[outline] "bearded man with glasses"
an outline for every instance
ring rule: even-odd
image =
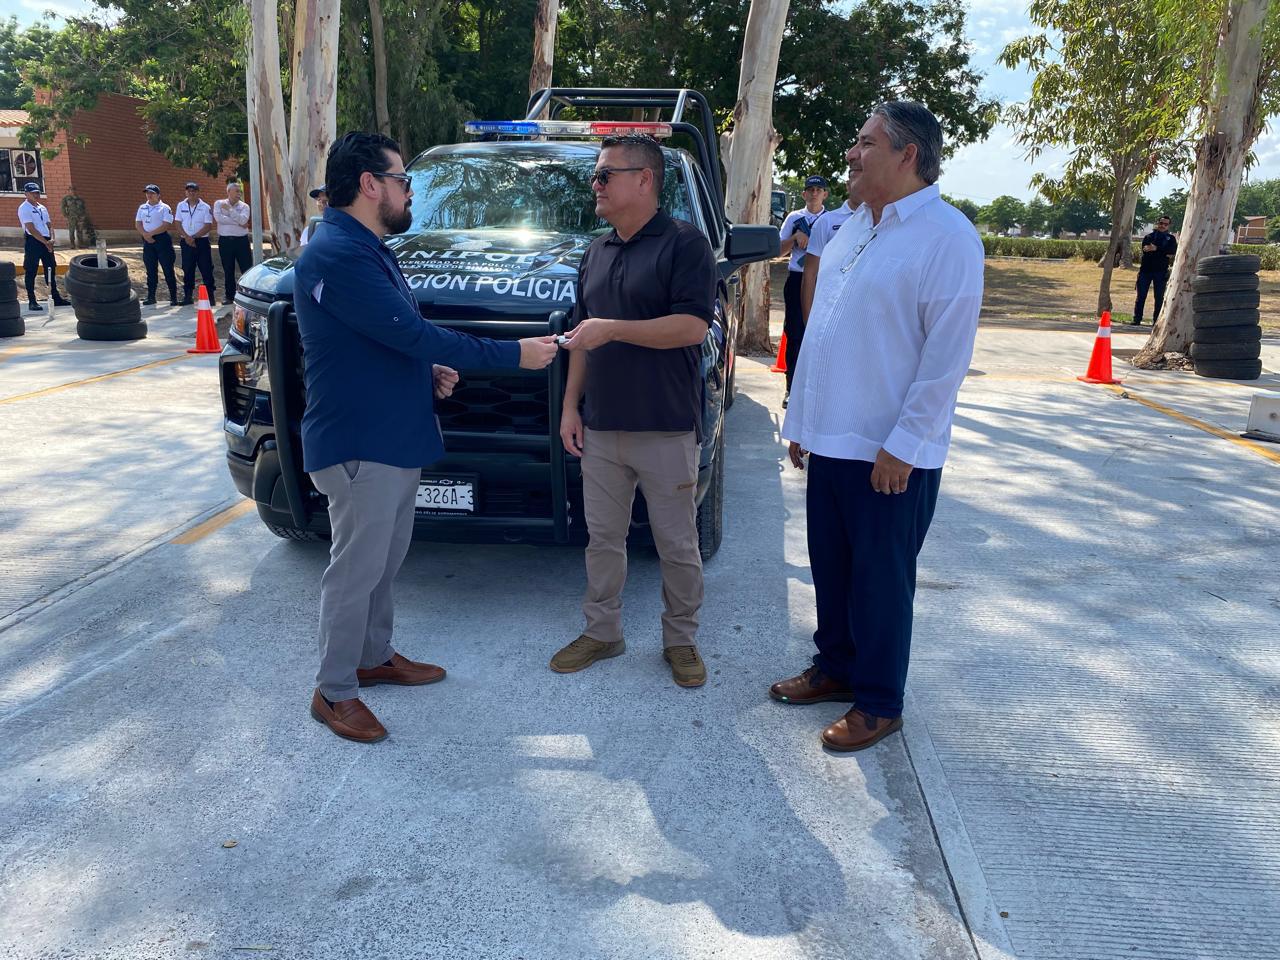
[[[573,327],[565,348],[571,352],[560,435],[566,451],[582,459],[584,509],[589,535],[586,553],[587,588],[583,603],[585,625],[580,636],[552,656],[551,670],[571,674],[624,651],[620,602],[627,569],[626,543],[637,485],[644,495],[653,538],[661,560],[664,608],[661,627],[664,655],[677,685],[694,688],[705,683],[706,670],[695,644],[703,587],[695,502],[701,440],[702,386],[700,347],[713,320],[717,281],[716,259],[707,238],[696,228],[661,211],[665,156],[655,140],[638,134],[604,139],[592,179],[596,213],[615,228],[592,242],[581,259]]]
[[[413,191],[396,142],[382,134],[350,133],[335,142],[327,157],[326,182],[330,203],[324,214],[325,229],[316,233],[295,264],[295,307],[304,350],[306,402],[302,425],[303,463],[316,488],[327,497],[332,539],[330,562],[321,580],[319,642],[321,663],[311,704],[311,715],[341,737],[364,743],[383,739],[388,732],[358,696],[358,688],[377,684],[420,685],[444,679],[443,668],[410,660],[393,649],[392,583],[412,539],[416,494],[422,470],[445,453],[433,409],[433,397],[449,396],[460,375],[452,367],[544,369],[559,349],[551,336],[512,342],[473,337],[426,322],[396,260],[381,238],[409,229]]]

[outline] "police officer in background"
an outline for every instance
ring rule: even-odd
[[[210,236],[214,224],[211,207],[199,195],[199,184],[193,181],[185,184],[186,198],[178,204],[175,219],[181,232],[183,280],[183,296],[182,305],[191,305],[194,286],[195,270],[198,265],[201,278],[209,296],[210,306],[215,303],[215,285]]]
[[[53,302],[57,305],[68,305],[70,301],[64,300],[56,286],[56,261],[54,255],[54,241],[48,209],[40,201],[40,184],[33,182],[24,184],[25,199],[18,209],[19,220],[24,233],[24,265],[25,283],[29,301],[29,310],[37,312],[44,310],[36,300],[35,285],[37,273],[49,270],[47,275]]]
[[[146,200],[138,209],[135,219],[135,226],[143,241],[143,257],[147,280],[147,297],[143,302],[144,306],[156,304],[155,293],[158,280],[157,267],[162,267],[170,296],[170,306],[178,306],[174,267],[175,255],[172,238],[169,232],[175,220],[168,204],[161,201],[159,186],[149,183],[145,188]]]
[[[1177,240],[1170,232],[1171,222],[1169,216],[1160,216],[1153,231],[1144,237],[1141,248],[1142,254],[1136,285],[1136,299],[1133,317],[1134,325],[1141,325],[1148,289],[1154,286],[1154,305],[1153,324],[1157,322],[1161,311],[1170,268],[1177,251]]]
[[[87,211],[84,201],[76,192],[73,184],[70,193],[61,200],[61,209],[67,225],[69,247],[74,248],[90,245]]]
[[[784,331],[787,347],[785,358],[787,397],[784,397],[783,406],[787,405],[795,368],[804,334],[804,320],[801,309],[801,288],[808,241],[815,223],[825,212],[824,203],[828,195],[828,184],[825,178],[815,175],[807,178],[803,192],[805,206],[789,214],[780,229],[780,254],[790,256],[787,279],[784,288]]]
[[[251,212],[249,205],[243,201],[241,186],[237,180],[229,180],[226,187],[227,198],[214,201],[213,216],[217,226],[219,255],[224,275],[224,303],[230,303],[234,298],[237,288],[236,280],[237,268],[241,275],[253,266],[249,235]]]
[[[317,214],[310,219],[302,234],[299,242],[300,246],[305,246],[310,242],[317,228],[323,221],[324,214],[330,204],[326,185],[321,185],[309,191],[309,196],[316,202]]]

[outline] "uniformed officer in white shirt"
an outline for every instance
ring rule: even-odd
[[[317,214],[311,217],[300,238],[299,245],[303,246],[307,245],[318,228],[323,222],[323,215],[329,204],[327,189],[325,185],[321,185],[309,191],[309,196],[316,202]]]
[[[781,255],[790,255],[787,278],[783,288],[784,310],[784,333],[786,341],[785,367],[786,387],[789,394],[800,348],[803,342],[804,328],[800,294],[808,241],[816,222],[825,215],[824,204],[829,192],[826,178],[813,174],[806,179],[803,194],[805,206],[789,213],[779,231]],[[784,397],[783,407],[788,404]]]
[[[170,306],[178,306],[174,267],[175,255],[172,238],[170,234],[174,219],[172,211],[168,204],[161,201],[159,186],[149,183],[145,188],[146,200],[138,209],[135,219],[135,226],[143,241],[143,256],[147,282],[147,298],[143,301],[144,305],[154,305],[157,282],[157,266],[162,267],[170,296]]]
[[[811,311],[813,298],[822,255],[828,242],[850,218],[861,201],[857,199],[851,180],[847,185],[849,196],[843,205],[826,213],[814,224],[807,244],[800,290],[800,300],[801,314],[806,325]]]
[[[800,675],[774,684],[769,691],[776,700],[799,705],[838,700],[854,706],[821,733],[824,746],[837,751],[860,750],[900,729],[910,649],[917,559],[933,516],[958,393],[972,357],[983,290],[983,247],[975,228],[961,212],[941,199],[937,183],[943,146],[941,128],[932,114],[918,102],[888,102],[876,108],[847,155],[852,186],[860,205],[824,247],[810,318],[782,431],[792,463],[801,470],[808,455],[806,508],[809,552],[817,619],[813,665]]]
[[[29,302],[29,310],[38,312],[43,310],[36,298],[35,287],[37,275],[43,274],[47,276],[53,301],[57,305],[68,305],[70,301],[64,300],[57,288],[53,233],[49,212],[46,206],[40,202],[40,184],[28,181],[23,187],[27,198],[19,205],[18,212],[19,221],[24,233],[24,266],[25,284]]]
[[[174,218],[180,232],[183,276],[183,305],[191,305],[195,281],[195,273],[197,266],[211,306],[215,303],[215,284],[210,236],[214,223],[211,206],[199,196],[200,188],[198,182],[190,181],[185,184],[186,198],[178,204],[174,214]]]
[[[224,278],[224,302],[229,303],[233,301],[237,288],[236,279],[237,271],[242,274],[253,266],[249,235],[251,212],[249,205],[243,201],[240,183],[235,180],[229,180],[226,187],[227,198],[214,201],[213,214],[218,236],[218,250]]]

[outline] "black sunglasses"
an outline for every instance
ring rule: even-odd
[[[602,186],[606,186],[611,176],[617,173],[624,172],[635,172],[647,169],[646,167],[626,167],[616,168],[604,167],[593,172],[589,182],[594,183],[598,182]]]
[[[378,178],[389,179],[400,181],[406,193],[410,187],[412,182],[410,175],[405,174],[401,174],[370,171],[372,175]]]

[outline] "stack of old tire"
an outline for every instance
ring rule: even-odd
[[[15,269],[14,264],[6,261],[0,261],[0,337],[13,337],[25,335],[25,325],[18,296]]]
[[[120,258],[108,255],[105,267],[99,267],[97,254],[84,254],[72,258],[65,281],[77,320],[76,329],[79,337],[86,340],[105,341],[124,341],[141,339],[147,335],[147,324],[142,321],[139,300],[129,281],[127,266]]]
[[[1260,257],[1252,254],[1232,254],[1203,257],[1198,264],[1198,275],[1192,280],[1194,329],[1191,353],[1195,374],[1212,378],[1254,380],[1260,376],[1262,366],[1260,356],[1261,342],[1259,278]]]

